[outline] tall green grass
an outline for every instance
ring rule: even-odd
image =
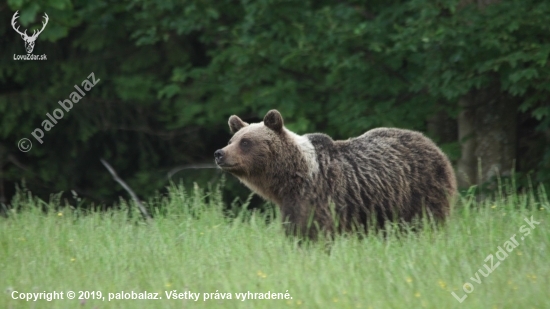
[[[300,245],[297,240],[285,236],[279,221],[267,219],[265,214],[243,211],[233,218],[225,213],[219,190],[204,191],[196,187],[191,193],[175,186],[168,189],[168,194],[151,200],[148,205],[154,210],[155,221],[148,226],[123,200],[116,211],[84,211],[66,206],[56,196],[49,202],[40,201],[27,192],[20,192],[13,201],[14,209],[7,218],[0,218],[0,308],[330,308],[550,308],[550,264],[549,259],[550,229],[550,205],[544,192],[520,195],[499,191],[494,197],[478,203],[473,194],[467,194],[459,200],[446,224],[437,230],[427,227],[418,232],[385,236],[373,233],[365,237],[337,236],[329,246],[323,241]],[[473,281],[480,268],[485,272],[486,257],[497,252],[514,234],[519,243],[487,278],[479,274],[481,284]],[[64,291],[64,299],[29,301],[13,299],[12,294]],[[108,300],[109,293],[129,293],[159,293],[160,300]],[[286,293],[289,299],[236,300],[236,293]],[[67,300],[67,291],[90,291],[100,291],[105,299]],[[198,300],[167,299],[166,291],[201,293]],[[531,217],[540,223],[526,236],[520,230]],[[214,299],[217,292],[226,296],[230,293],[232,300],[204,299],[204,292]],[[467,296],[461,303],[453,296],[452,291],[460,298]],[[462,288],[466,282],[466,290],[475,289],[467,295]],[[500,261],[495,255],[494,264]]]

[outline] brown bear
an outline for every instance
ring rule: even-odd
[[[276,110],[271,110],[265,116],[263,122],[249,124],[234,115],[229,118],[229,126],[233,136],[226,147],[215,152],[215,161],[220,168],[232,174],[253,191],[262,197],[275,203],[280,209],[287,232],[313,238],[320,229],[326,233],[360,231],[365,232],[372,223],[379,229],[388,221],[407,223],[428,214],[430,218],[442,221],[449,213],[451,200],[457,193],[454,171],[447,157],[432,141],[419,132],[393,128],[379,128],[371,130],[358,137],[336,142],[325,134],[317,133],[299,136],[285,128],[281,114]]]

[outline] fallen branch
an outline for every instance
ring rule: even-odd
[[[152,219],[151,217],[144,206],[140,201],[137,196],[131,188],[118,176],[116,172],[111,166],[109,163],[102,159],[100,159],[101,163],[106,167],[109,172],[113,177],[113,179],[121,185],[130,195],[138,207],[145,221],[149,223]]]
[[[215,164],[211,163],[202,163],[197,164],[192,164],[180,166],[173,168],[168,172],[167,177],[169,179],[171,179],[173,175],[177,173],[182,170],[189,169],[216,169],[219,167]]]

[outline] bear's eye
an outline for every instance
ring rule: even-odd
[[[249,141],[245,139],[243,139],[242,141],[241,139],[240,145],[243,147],[248,147],[250,145],[250,141]]]

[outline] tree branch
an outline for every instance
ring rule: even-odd
[[[113,177],[113,179],[121,185],[130,195],[138,207],[144,219],[149,224],[152,220],[151,216],[148,213],[146,209],[143,204],[142,204],[133,190],[118,176],[116,172],[111,166],[109,163],[102,159],[100,159],[101,163],[106,167],[109,172]]]
[[[167,174],[167,178],[171,180],[172,176],[182,170],[189,169],[213,169],[218,168],[216,164],[208,163],[200,163],[198,164],[192,164],[180,166],[171,169]]]

